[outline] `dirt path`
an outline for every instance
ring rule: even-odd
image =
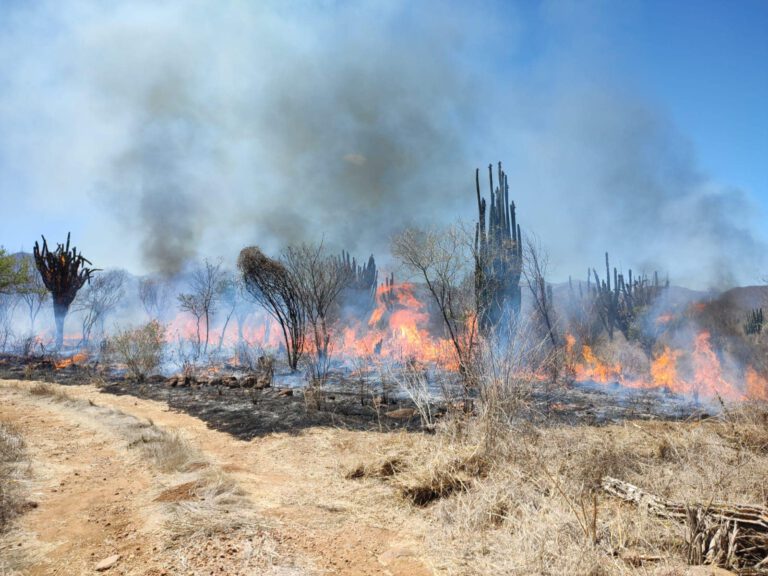
[[[216,466],[234,478],[258,513],[269,521],[277,547],[275,555],[291,557],[285,565],[302,566],[279,574],[307,573],[353,575],[425,576],[433,573],[419,556],[421,537],[428,529],[419,516],[405,509],[383,485],[344,481],[343,474],[354,462],[383,441],[374,434],[321,428],[309,429],[297,435],[277,434],[244,442],[207,428],[200,420],[181,413],[170,412],[165,404],[126,396],[107,395],[92,386],[64,387],[68,395],[153,422],[160,427],[178,430]],[[167,539],[162,533],[156,496],[163,479],[93,416],[14,388],[18,383],[0,381],[0,417],[18,424],[27,442],[33,463],[37,508],[22,517],[17,538],[26,537],[26,554],[33,561],[28,574],[92,574],[97,561],[118,553],[122,561],[107,573],[160,575],[170,564]]]

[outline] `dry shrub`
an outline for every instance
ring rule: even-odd
[[[631,447],[619,445],[608,433],[606,438],[598,433],[591,436],[577,434],[573,446],[566,446],[566,459],[560,461],[561,472],[570,482],[572,489],[579,487],[584,491],[591,493],[601,488],[601,481],[604,476],[626,478],[630,471],[634,471],[637,461],[637,455],[633,453]]]
[[[29,388],[29,393],[35,396],[46,397],[58,402],[69,401],[73,400],[70,396],[59,387],[55,385],[47,383],[39,382]]]
[[[149,373],[157,369],[162,361],[165,338],[165,329],[158,321],[154,320],[133,330],[121,330],[109,340],[107,350],[119,362],[125,364],[129,374],[137,381],[143,381]]]
[[[388,454],[372,462],[360,463],[344,474],[345,479],[377,478],[382,479],[391,477],[405,470],[408,464],[400,454]]]
[[[725,412],[721,433],[723,437],[748,450],[761,454],[768,454],[768,402],[752,402],[729,409]]]
[[[171,507],[167,525],[172,536],[177,539],[186,539],[193,536],[209,536],[220,533],[228,533],[240,529],[254,526],[256,522],[247,498],[242,490],[232,478],[219,470],[207,470],[198,477],[192,490],[193,499],[181,499],[167,504]]]
[[[605,474],[623,479],[661,497],[688,504],[722,501],[743,504],[767,503],[768,454],[762,451],[762,414],[752,408],[721,418],[690,422],[631,422],[602,426],[534,426],[514,420],[494,420],[494,448],[488,451],[482,414],[460,421],[439,423],[435,435],[419,435],[387,443],[386,451],[347,473],[350,478],[363,477],[385,482],[394,489],[392,494],[412,503],[433,529],[427,538],[427,551],[445,574],[477,575],[493,573],[514,574],[683,574],[687,560],[685,523],[656,518],[603,492],[598,485]]]
[[[0,533],[5,532],[13,518],[23,510],[24,502],[20,481],[21,470],[20,465],[26,458],[26,451],[23,439],[19,432],[9,424],[0,422]]]
[[[202,456],[177,431],[168,431],[149,424],[138,422],[133,427],[135,431],[131,436],[128,446],[132,448],[139,448],[143,456],[152,460],[155,466],[163,472],[181,472],[188,471],[203,464]]]

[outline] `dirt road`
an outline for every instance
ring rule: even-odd
[[[118,558],[105,574],[313,574],[423,576],[433,573],[426,559],[419,557],[421,539],[429,528],[421,517],[399,501],[385,484],[345,481],[344,474],[362,455],[377,450],[386,439],[377,434],[312,427],[296,435],[276,434],[244,442],[207,428],[202,422],[186,414],[171,412],[164,403],[102,393],[93,386],[57,387],[75,401],[30,393],[31,382],[0,381],[0,419],[17,425],[25,439],[31,460],[29,498],[37,506],[18,519],[17,527],[0,541],[0,552],[10,558],[10,549],[24,558],[23,575],[74,575],[96,573],[97,564]],[[245,529],[211,531],[196,525],[193,536],[174,538],[173,522],[189,503],[184,498],[191,472],[163,472],[131,448],[111,415],[113,410],[167,430],[176,430],[205,457],[207,467],[235,481],[248,508],[252,508],[259,521]]]

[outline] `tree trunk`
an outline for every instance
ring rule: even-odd
[[[59,350],[63,347],[64,329],[64,323],[68,310],[69,306],[61,303],[54,303],[54,313],[56,330],[55,349]]]

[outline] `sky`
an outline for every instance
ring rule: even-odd
[[[71,231],[74,243],[99,267],[124,267],[135,273],[175,273],[197,258],[221,258],[231,264],[242,247],[255,243],[275,254],[288,243],[324,240],[333,250],[348,249],[363,259],[372,252],[386,264],[390,237],[407,225],[440,225],[459,219],[472,223],[476,217],[474,170],[502,160],[525,234],[535,234],[549,254],[553,280],[584,276],[588,266],[600,266],[606,249],[619,268],[668,273],[673,282],[699,288],[761,282],[768,274],[768,226],[768,1],[548,1],[540,2],[276,1],[193,0],[179,1],[0,0],[0,244],[9,250],[28,249],[42,233],[53,243]]]

